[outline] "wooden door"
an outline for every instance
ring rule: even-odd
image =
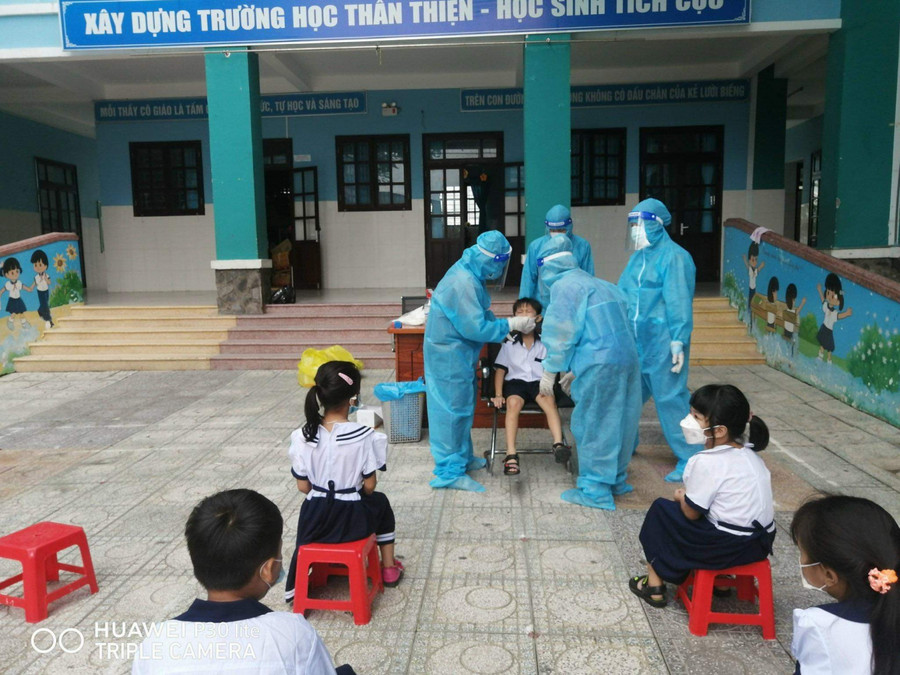
[[[293,170],[292,192],[295,242],[293,251],[294,287],[302,289],[320,289],[322,285],[322,275],[318,189],[317,167],[306,167]]]
[[[665,203],[673,217],[669,233],[673,240],[690,253],[697,267],[697,282],[717,281],[719,276],[721,228],[722,175],[723,155],[723,126],[641,128],[641,176],[640,193],[641,199],[653,197]]]

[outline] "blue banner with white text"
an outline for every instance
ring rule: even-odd
[[[113,100],[95,102],[95,122],[207,119],[208,111],[206,98],[181,98],[177,99]],[[263,117],[320,115],[359,114],[367,112],[367,93],[363,91],[345,92],[265,95],[260,97],[260,112]]]
[[[696,81],[661,83],[571,86],[570,104],[572,108],[580,108],[633,105],[709,102],[722,102],[745,101],[749,99],[749,80],[733,80]],[[494,88],[490,89],[460,89],[460,110],[465,113],[522,109],[524,100],[523,88]]]
[[[251,5],[223,0],[59,0],[64,50],[181,46],[248,45],[257,44],[379,40],[397,38],[569,32],[653,27],[740,24],[750,22],[750,0],[339,0],[318,2],[303,0],[257,0]]]

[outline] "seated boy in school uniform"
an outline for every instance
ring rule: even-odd
[[[491,399],[494,406],[500,408],[506,406],[505,424],[506,438],[506,454],[504,460],[504,475],[516,475],[521,472],[516,448],[519,414],[525,404],[536,402],[545,413],[553,439],[553,450],[557,461],[563,463],[567,461],[571,451],[563,442],[561,421],[554,396],[543,396],[539,394],[539,386],[543,371],[542,362],[546,355],[546,349],[540,340],[536,330],[530,333],[511,333],[502,344],[500,351],[494,362],[495,371],[494,386],[495,396]],[[538,300],[531,298],[520,298],[513,304],[513,316],[533,317],[540,326],[542,306]]]
[[[143,641],[133,662],[132,673],[218,673],[223,671],[246,673],[287,673],[301,675],[353,675],[353,669],[346,665],[335,670],[330,656],[321,639],[301,614],[274,612],[260,602],[269,590],[284,578],[281,555],[283,520],[278,507],[263,495],[249,489],[236,489],[217,493],[201,501],[193,510],[186,524],[185,535],[196,578],[207,590],[207,600],[196,599],[188,610],[176,618],[164,622]]]

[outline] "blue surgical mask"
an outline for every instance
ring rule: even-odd
[[[283,563],[283,558],[277,558],[276,561],[281,564],[279,574],[275,581],[271,584],[265,581],[261,576],[262,567],[266,564],[264,562],[259,571],[260,576],[263,581],[268,587],[270,589],[279,584],[283,582],[286,576],[286,573],[282,563]]]
[[[348,414],[354,414],[360,409],[361,405],[360,401],[359,396],[355,396],[349,400],[351,401]]]

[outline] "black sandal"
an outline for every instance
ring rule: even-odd
[[[504,461],[504,475],[519,475],[521,472],[518,462],[518,455],[514,453],[505,456]]]
[[[667,604],[665,584],[658,586],[648,586],[648,575],[632,577],[629,581],[629,587],[632,593],[654,608],[664,608]],[[661,600],[654,599],[652,596],[662,596]]]
[[[561,442],[553,444],[552,449],[556,463],[565,464],[571,458],[571,447]]]

